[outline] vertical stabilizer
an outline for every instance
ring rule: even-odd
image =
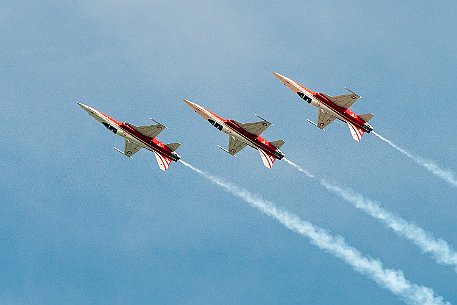
[[[156,152],[154,152],[158,164],[160,169],[164,171],[166,171],[169,167],[169,166],[172,161],[173,160]]]
[[[347,122],[349,129],[354,140],[357,140],[355,141],[359,142],[365,131],[362,129],[358,127],[357,127],[351,123]]]
[[[264,151],[260,149],[258,149],[259,152],[261,156],[262,160],[264,164],[267,168],[271,169],[276,159],[276,157],[272,155],[271,155]]]

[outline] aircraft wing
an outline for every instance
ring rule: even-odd
[[[244,148],[247,144],[244,142],[240,140],[233,137],[234,136],[229,136],[229,145],[228,150],[229,154],[234,155],[236,154]]]
[[[148,137],[153,138],[157,137],[166,127],[164,125],[160,124],[151,125],[147,126],[136,126],[132,124],[129,124],[129,125],[140,133]]]
[[[317,123],[318,128],[323,129],[337,118],[333,115],[321,109],[319,109],[318,112],[318,125]]]
[[[245,123],[238,123],[238,125],[247,131],[252,134],[259,135],[267,129],[267,128],[272,124],[266,121],[259,121],[261,122]]]
[[[129,157],[130,157],[140,150],[142,148],[141,146],[134,143],[126,139],[125,141],[124,154]]]
[[[337,105],[346,109],[351,107],[360,97],[359,95],[355,94],[346,94],[348,95],[332,96],[327,96],[331,101]]]

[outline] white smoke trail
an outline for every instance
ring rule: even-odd
[[[402,299],[408,304],[425,304],[429,305],[434,304],[451,304],[435,293],[433,289],[412,283],[406,279],[401,270],[385,269],[380,261],[365,257],[356,249],[348,245],[342,236],[333,236],[327,231],[301,219],[297,216],[293,214],[278,208],[272,203],[261,198],[220,178],[203,171],[181,160],[181,163],[209,181],[225,190],[227,192],[241,199],[260,211],[265,214],[275,219],[289,229],[307,238],[315,245],[341,259],[353,267],[354,270],[372,279],[382,287],[387,289]]]
[[[455,176],[455,173],[449,170],[444,170],[437,164],[433,161],[424,159],[413,154],[400,147],[389,140],[385,138],[379,134],[373,131],[372,133],[376,136],[383,141],[387,143],[398,151],[412,160],[417,164],[423,167],[438,177],[444,180],[452,186],[457,188],[457,180]]]
[[[415,244],[425,253],[430,253],[438,264],[453,266],[457,273],[457,252],[444,240],[439,238],[437,239],[420,227],[405,220],[399,216],[385,210],[378,203],[363,197],[361,194],[358,194],[353,191],[323,179],[318,180],[322,186],[329,191],[337,194],[343,199],[374,218],[380,221],[389,228],[399,235],[411,241]],[[309,177],[315,177],[291,161],[287,160],[288,163]]]
[[[322,179],[320,182],[323,187],[330,191],[335,193],[345,200],[374,218],[380,221],[389,228],[399,235],[411,241],[415,244],[425,253],[430,253],[435,259],[438,264],[453,266],[457,273],[457,253],[444,239],[435,239],[432,235],[416,225],[408,222],[402,218],[383,209],[378,203],[365,198],[361,195],[335,184]]]
[[[285,161],[299,171],[303,173],[310,178],[314,178],[316,177],[304,169],[300,166],[291,161],[286,158],[283,158],[284,162]]]

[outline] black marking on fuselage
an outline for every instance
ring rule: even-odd
[[[102,123],[107,129],[111,131],[115,134],[117,134],[117,129],[114,127],[105,122],[102,122]]]

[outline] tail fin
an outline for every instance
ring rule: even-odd
[[[347,122],[349,129],[354,140],[357,140],[355,141],[359,142],[365,131],[362,129],[358,127],[357,127],[351,123]]]
[[[172,161],[173,160],[169,158],[156,152],[154,152],[158,164],[160,169],[164,171],[166,171],[169,167],[169,166]]]
[[[164,145],[167,146],[173,153],[181,144],[179,143],[171,143]]]
[[[262,160],[264,164],[267,168],[271,169],[276,159],[276,157],[267,153],[264,151],[260,149],[258,149],[259,152],[261,156]]]
[[[373,116],[373,114],[372,113],[369,113],[361,115],[359,117],[366,122],[368,122]]]
[[[272,145],[278,149],[286,142],[283,140],[278,140],[276,141],[270,142],[271,146]]]

